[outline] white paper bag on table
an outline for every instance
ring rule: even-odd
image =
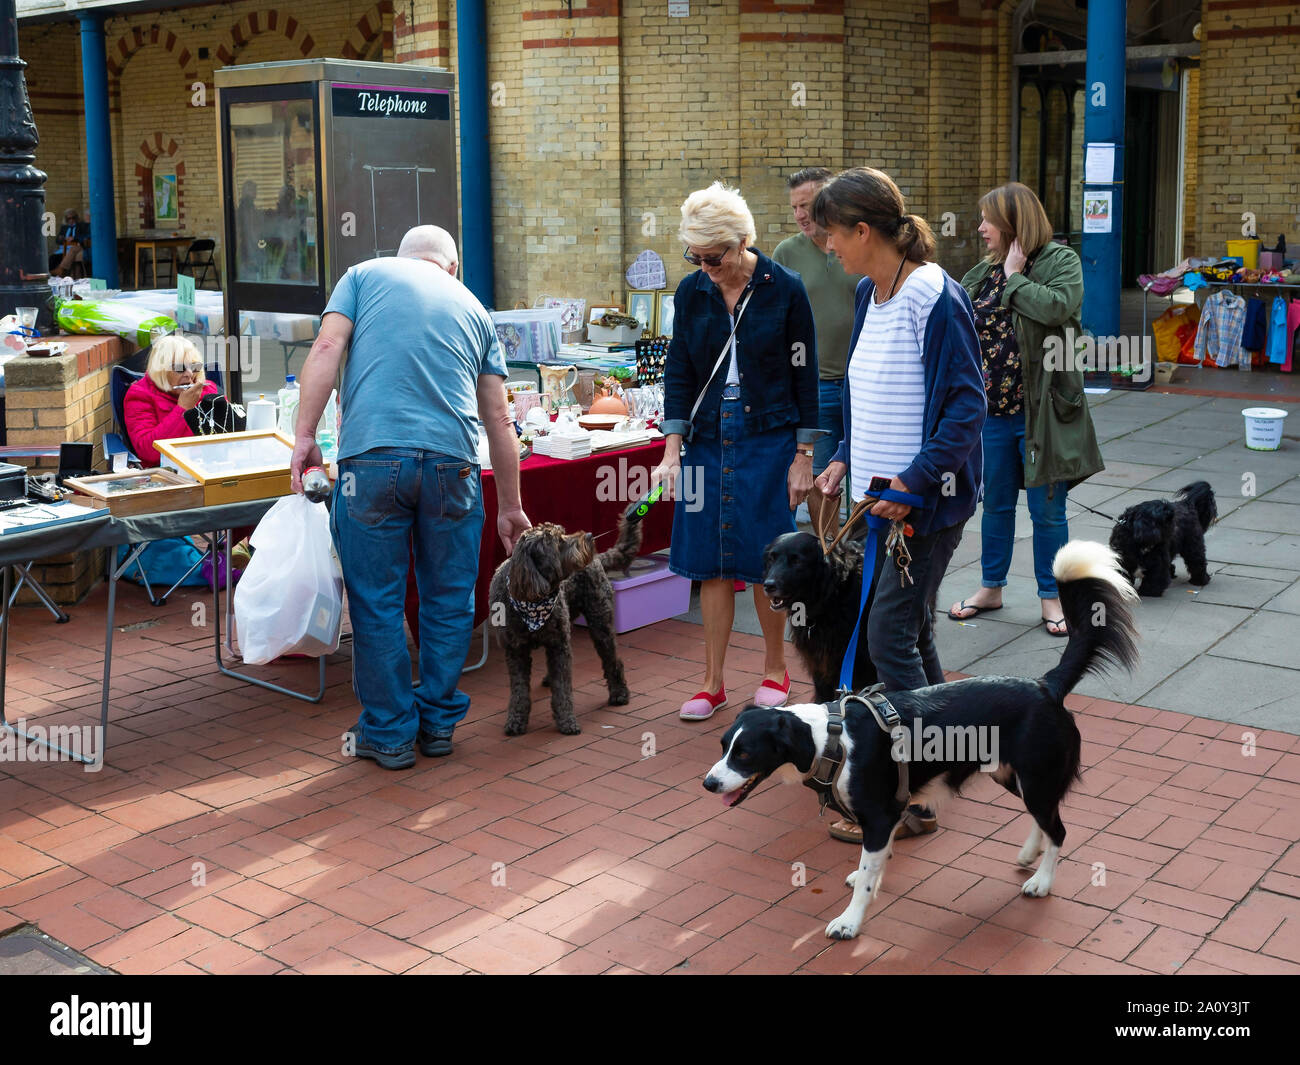
[[[254,553],[235,590],[234,608],[239,646],[246,664],[264,664],[288,653],[318,657],[338,650],[343,604],[343,579],[333,548],[326,505],[309,502],[304,495],[295,494],[278,500],[262,518],[251,537]]]

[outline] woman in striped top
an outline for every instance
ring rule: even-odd
[[[981,486],[981,432],[986,412],[980,353],[969,297],[934,261],[935,240],[924,219],[908,213],[900,190],[886,174],[868,167],[845,171],[823,187],[813,206],[813,219],[829,233],[828,245],[848,272],[866,275],[857,288],[855,321],[843,394],[845,438],[816,484],[827,496],[837,496],[847,473],[855,502],[868,494],[873,479],[884,479],[891,489],[922,497],[918,507],[881,499],[870,513],[908,524],[911,584],[903,582],[881,535],[873,563],[877,577],[861,623],[871,662],[887,691],[910,690],[944,681],[932,632],[934,598],[965,524],[976,508]],[[900,835],[934,830],[934,814],[911,806]],[[837,838],[852,839],[855,827],[842,822],[831,828]],[[855,687],[870,678],[854,678]]]

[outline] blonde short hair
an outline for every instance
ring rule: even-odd
[[[171,385],[167,375],[169,371],[182,372],[187,369],[196,370],[198,380],[204,380],[203,357],[199,349],[193,342],[182,336],[166,336],[156,341],[151,347],[145,375],[163,392],[171,392]]]
[[[692,193],[681,206],[682,220],[679,229],[679,238],[686,247],[709,248],[725,245],[751,244],[757,239],[754,220],[745,200],[737,190],[717,181],[707,188]]]
[[[991,262],[999,263],[1005,260],[1006,252],[1014,241],[1018,240],[1026,257],[1030,257],[1053,239],[1053,229],[1042,203],[1029,187],[1019,182],[1012,182],[990,190],[979,200],[979,209],[990,224],[996,228],[1002,236],[1005,248],[992,249],[986,258]]]

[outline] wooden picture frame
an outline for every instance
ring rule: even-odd
[[[627,314],[638,319],[642,326],[643,333],[647,331],[653,332],[656,322],[656,292],[652,290],[627,290]]]
[[[674,291],[662,290],[657,294],[655,308],[655,328],[652,335],[658,336],[671,337],[673,333],[674,315]]]

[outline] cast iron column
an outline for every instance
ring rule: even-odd
[[[47,305],[50,291],[46,283],[48,267],[46,244],[42,231],[45,173],[35,167],[35,148],[39,140],[28,97],[24,71],[26,63],[19,58],[15,0],[0,0],[0,315],[12,313],[17,306],[39,306],[41,323],[49,321]]]

